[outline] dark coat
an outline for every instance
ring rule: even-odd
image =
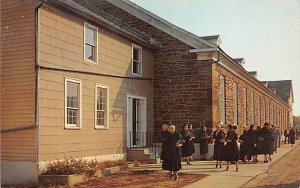
[[[217,130],[213,132],[213,139],[215,139],[214,148],[214,160],[218,160],[220,161],[224,160],[224,152],[225,144],[224,146],[225,136],[225,132],[222,131],[222,130],[217,133]]]
[[[274,140],[272,136],[272,134],[271,130],[267,127],[263,127],[261,130],[261,137],[263,138],[262,145],[261,150],[262,148],[262,154],[273,154],[273,149],[272,144]]]
[[[290,144],[295,144],[295,133],[294,129],[291,129],[289,133],[289,138]]]
[[[181,148],[181,153],[182,155],[180,156],[184,157],[187,157],[192,156],[193,152],[192,150],[192,146],[194,145],[191,139],[192,139],[193,136],[191,132],[190,131],[186,131],[182,130],[180,133],[182,137],[182,138],[185,142],[183,144]]]
[[[256,143],[256,147],[254,149],[254,154],[257,155],[262,154],[262,150],[263,142],[261,139],[262,139],[261,133],[261,129],[256,129],[254,132]]]
[[[162,137],[162,146],[160,158],[162,160],[164,160],[166,155],[166,138],[168,133],[169,135],[169,132],[167,131],[162,131],[161,135]]]
[[[256,138],[254,130],[251,130],[251,129],[247,131],[246,134],[246,140],[245,144],[246,148],[246,154],[248,157],[248,159],[252,157],[251,156],[255,154],[255,149],[254,145],[256,144]]]
[[[238,161],[239,159],[239,154],[237,142],[238,137],[237,136],[236,132],[233,130],[229,130],[225,139],[227,143],[226,142],[225,151],[225,161]],[[228,141],[229,140],[231,141]]]
[[[181,170],[181,148],[176,147],[176,144],[181,142],[182,138],[180,134],[181,133],[176,132],[174,133],[170,133],[166,134],[166,138],[165,142],[166,146],[166,154],[163,161],[162,166],[163,170],[174,171],[179,171],[180,168]]]
[[[201,130],[199,134],[200,146],[200,155],[204,155],[204,154],[208,153],[208,143],[209,137],[206,131]]]

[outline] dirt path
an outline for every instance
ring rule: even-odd
[[[300,145],[299,145],[286,155],[280,159],[270,167],[268,173],[259,176],[247,183],[244,187],[245,188],[255,187],[278,188],[300,188]]]

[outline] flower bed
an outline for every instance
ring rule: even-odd
[[[65,160],[60,161],[56,161],[49,164],[45,172],[42,173],[39,177],[39,183],[47,185],[66,185],[72,186],[75,184],[80,183],[93,178],[97,177],[108,176],[112,174],[115,174],[122,170],[129,168],[133,168],[135,166],[139,166],[139,163],[128,163],[124,160],[99,162],[95,160],[88,161],[81,158],[65,158]]]

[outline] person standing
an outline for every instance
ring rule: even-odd
[[[214,155],[213,159],[216,160],[216,168],[218,168],[218,165],[221,169],[222,167],[222,161],[224,158],[224,153],[225,133],[221,126],[220,122],[218,122],[217,128],[218,129],[213,132],[214,146]]]
[[[239,154],[240,158],[242,161],[242,162],[246,163],[246,156],[247,150],[246,152],[247,148],[246,146],[247,144],[247,140],[246,135],[247,137],[246,131],[247,133],[246,128],[243,132],[243,134],[239,137],[238,142],[240,142],[240,149]]]
[[[166,138],[168,133],[169,133],[168,129],[168,125],[167,124],[163,124],[162,127],[161,138],[162,136],[162,147],[160,157],[161,160],[164,160],[166,155]]]
[[[270,155],[272,154],[271,141],[271,132],[268,126],[270,125],[267,123],[265,123],[263,128],[261,130],[262,146],[262,152],[264,155],[264,163],[267,163],[268,162],[268,158],[267,158],[269,155],[269,160],[271,160]]]
[[[229,169],[229,163],[231,162],[235,162],[236,166],[236,171],[238,171],[238,165],[239,155],[237,141],[238,137],[236,131],[234,130],[232,125],[228,125],[228,130],[227,135],[225,139],[226,143],[225,148],[225,161],[227,161],[227,166],[226,171],[230,170]]]
[[[284,131],[284,135],[285,139],[284,138],[284,143],[285,145],[287,141],[289,145],[289,135],[287,127]]]
[[[174,125],[170,125],[169,130],[169,134],[166,135],[166,153],[167,153],[163,162],[165,162],[162,164],[166,164],[163,167],[164,170],[166,170],[170,171],[170,178],[171,180],[174,175],[175,179],[175,180],[179,180],[178,171],[182,168],[181,163],[181,148],[183,141],[181,135],[175,130],[175,126]]]
[[[186,123],[183,127],[183,129],[180,133],[184,142],[182,145],[181,150],[182,158],[183,156],[187,163],[187,165],[193,165],[190,163],[190,159],[192,155],[192,146],[191,148],[192,142],[192,137],[193,137],[190,131],[189,132],[189,128],[187,124]]]
[[[194,143],[195,137],[192,130],[192,124],[189,124],[189,132],[190,130],[192,141],[191,139],[191,143],[190,147],[191,145],[191,151],[193,155],[195,152],[195,144]],[[190,161],[193,161],[193,158],[191,154],[190,159]]]
[[[292,126],[290,128],[289,135],[289,139],[290,143],[292,146],[292,148],[295,143],[295,132]]]
[[[277,149],[280,145],[280,141],[281,135],[280,134],[279,127],[275,125],[274,124],[274,128],[275,130],[273,134],[275,135],[273,135],[274,137],[274,152],[277,153]]]
[[[200,160],[207,160],[208,146],[208,142],[209,138],[210,138],[208,134],[207,135],[206,127],[203,127],[199,134],[200,146]]]
[[[246,155],[249,162],[253,157],[253,163],[255,163],[254,157],[255,153],[255,149],[257,145],[256,140],[254,129],[254,125],[250,125],[250,126],[246,133]]]
[[[257,163],[258,161],[258,155],[262,154],[262,145],[263,141],[262,141],[263,139],[261,135],[261,127],[259,126],[257,126],[256,130],[254,132],[256,143],[254,150],[254,163]]]

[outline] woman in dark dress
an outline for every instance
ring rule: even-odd
[[[294,131],[293,127],[290,127],[289,135],[289,139],[290,143],[292,146],[292,148],[295,143],[295,129]]]
[[[229,169],[229,163],[235,161],[236,163],[236,171],[238,171],[238,166],[239,154],[237,142],[238,137],[237,134],[233,128],[233,126],[232,125],[228,125],[228,130],[227,135],[225,139],[226,143],[225,148],[225,161],[227,161],[227,166],[226,171],[230,170]]]
[[[244,130],[242,135],[239,137],[238,142],[240,142],[240,150],[239,154],[240,158],[242,161],[242,162],[246,163],[247,145],[247,137],[246,139],[247,135],[246,132],[248,131]]]
[[[175,130],[175,126],[173,125],[172,124],[169,128],[169,134],[166,135],[166,154],[165,158],[163,162],[163,169],[166,170],[170,171],[170,178],[171,180],[174,175],[175,179],[176,180],[180,179],[179,178],[178,175],[178,171],[182,168],[181,165],[181,148],[183,141],[181,136],[180,133],[176,132]]]
[[[222,161],[224,158],[224,151],[225,133],[221,127],[220,123],[218,123],[217,128],[218,129],[213,132],[214,146],[214,155],[213,159],[216,160],[216,168],[218,168],[218,164],[222,169]]]
[[[265,123],[263,128],[261,130],[262,145],[261,149],[262,147],[262,152],[264,155],[264,163],[267,163],[268,161],[267,155],[268,157],[269,155],[269,160],[271,160],[270,155],[272,154],[271,141],[272,143],[271,136],[272,138],[271,131],[268,126],[270,125],[267,123]]]
[[[208,142],[209,138],[210,138],[208,134],[207,135],[206,127],[203,127],[199,134],[200,146],[200,158],[201,160],[205,160],[208,158],[206,158],[208,151]]]
[[[249,130],[247,130],[246,135],[246,140],[247,138],[246,144],[247,142],[246,147],[247,147],[246,151],[246,154],[248,161],[252,159],[253,156],[253,163],[255,163],[254,157],[255,153],[256,143],[256,139],[254,129],[254,125],[250,125]]]
[[[258,160],[257,158],[259,154],[262,154],[261,150],[262,144],[261,129],[261,128],[259,125],[254,132],[256,143],[256,144],[254,148],[254,158],[253,160],[255,164],[256,162],[257,164]]]
[[[184,142],[182,145],[181,150],[182,158],[183,156],[187,163],[187,165],[193,165],[190,163],[190,159],[192,155],[192,138],[193,136],[189,130],[188,126],[187,124],[183,126],[183,130],[180,133]]]
[[[162,136],[162,146],[160,158],[161,160],[165,160],[164,159],[166,155],[166,137],[169,132],[168,131],[168,126],[167,124],[163,124],[162,127],[161,138]]]
[[[189,130],[192,136],[191,138],[192,138],[191,143],[190,147],[191,145],[191,151],[193,155],[195,152],[195,147],[194,143],[195,137],[192,130],[192,124],[189,124]],[[193,161],[193,157],[191,156],[190,155],[190,160]]]

